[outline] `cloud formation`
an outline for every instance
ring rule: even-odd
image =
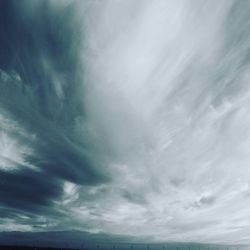
[[[250,202],[249,189],[250,174],[249,167],[249,93],[249,2],[243,1],[148,1],[27,1],[21,4],[16,1],[1,1],[0,30],[1,41],[0,58],[0,206],[3,216],[2,230],[43,230],[74,229],[145,237],[150,236],[159,241],[186,241],[236,243],[250,243],[248,234],[250,214],[247,208]]]

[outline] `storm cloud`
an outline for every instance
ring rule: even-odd
[[[128,235],[162,241],[225,243],[250,243],[249,228],[250,153],[249,80],[250,18],[249,14],[250,6],[248,1],[221,0],[133,1],[79,1],[33,0],[13,1],[0,1],[0,212],[1,216],[0,231],[19,231],[81,230],[109,234]]]

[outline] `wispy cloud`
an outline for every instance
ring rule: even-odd
[[[31,230],[48,230],[63,228],[141,236],[153,236],[155,240],[250,243],[247,234],[250,214],[247,208],[249,204],[249,123],[249,45],[249,4],[245,1],[135,1],[124,1],[62,1],[25,1],[22,5],[13,1],[2,1],[3,15],[0,20],[2,40],[0,66],[1,70],[0,79],[0,204],[5,218],[2,227],[13,222],[13,228],[27,224]]]

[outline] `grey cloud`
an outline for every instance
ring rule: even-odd
[[[216,197],[212,195],[205,195],[203,196],[193,203],[192,206],[199,208],[204,208],[205,206],[205,208],[209,206],[212,206],[216,201]]]
[[[62,194],[61,183],[55,180],[47,174],[36,172],[29,170],[21,169],[17,172],[12,172],[12,173],[1,171],[0,174],[1,180],[0,184],[1,188],[0,194],[1,200],[1,204],[19,209],[27,210],[31,210],[42,209],[42,206],[50,206],[54,198],[56,198]]]
[[[135,235],[144,239],[213,242],[217,241],[232,242],[237,240],[250,241],[243,232],[249,217],[249,199],[242,200],[250,177],[248,164],[249,160],[249,66],[248,54],[249,46],[248,22],[249,3],[233,1],[135,1],[40,1],[7,1],[0,1],[0,168],[0,207],[3,220],[1,228],[24,230],[58,230],[62,228]],[[243,236],[231,237],[236,222]]]
[[[211,196],[203,196],[205,197],[201,197],[199,201],[200,203],[206,205],[206,204],[209,205],[213,204],[215,201],[215,197]]]
[[[185,180],[180,178],[176,177],[178,178],[174,178],[170,180],[170,182],[173,186],[178,187],[182,185],[184,181]]]
[[[34,215],[43,215],[53,219],[52,213],[59,217],[60,213],[54,202],[60,202],[64,194],[63,181],[69,181],[82,185],[96,185],[107,182],[109,178],[106,175],[101,163],[84,141],[80,141],[75,129],[75,121],[80,118],[84,119],[84,107],[82,97],[83,89],[81,84],[82,80],[80,74],[82,69],[78,51],[82,45],[81,43],[80,27],[74,15],[75,4],[64,5],[58,8],[49,1],[25,1],[21,3],[13,1],[1,1],[0,34],[1,38],[0,55],[0,105],[2,117],[7,118],[7,125],[1,124],[1,131],[6,141],[3,145],[4,150],[13,147],[11,143],[17,143],[16,149],[19,155],[16,160],[9,158],[14,152],[7,153],[1,165],[0,177],[1,181],[0,202],[3,207],[5,217],[11,217],[16,218],[16,224],[26,224],[24,220],[18,219],[17,214],[24,214],[28,212]],[[39,226],[39,221],[36,217],[27,221],[35,227]],[[16,169],[9,171],[7,164],[12,166]],[[21,151],[22,147],[30,149]],[[12,209],[18,210],[12,213]]]
[[[123,197],[129,201],[129,202],[136,203],[140,204],[145,205],[147,202],[144,196],[139,193],[124,191],[122,193]]]

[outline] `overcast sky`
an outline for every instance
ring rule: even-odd
[[[48,0],[1,0],[0,8],[0,231],[25,231],[82,230],[90,232],[150,237],[157,241],[245,243],[250,243],[250,70],[250,1],[216,0],[125,0],[84,1]]]

